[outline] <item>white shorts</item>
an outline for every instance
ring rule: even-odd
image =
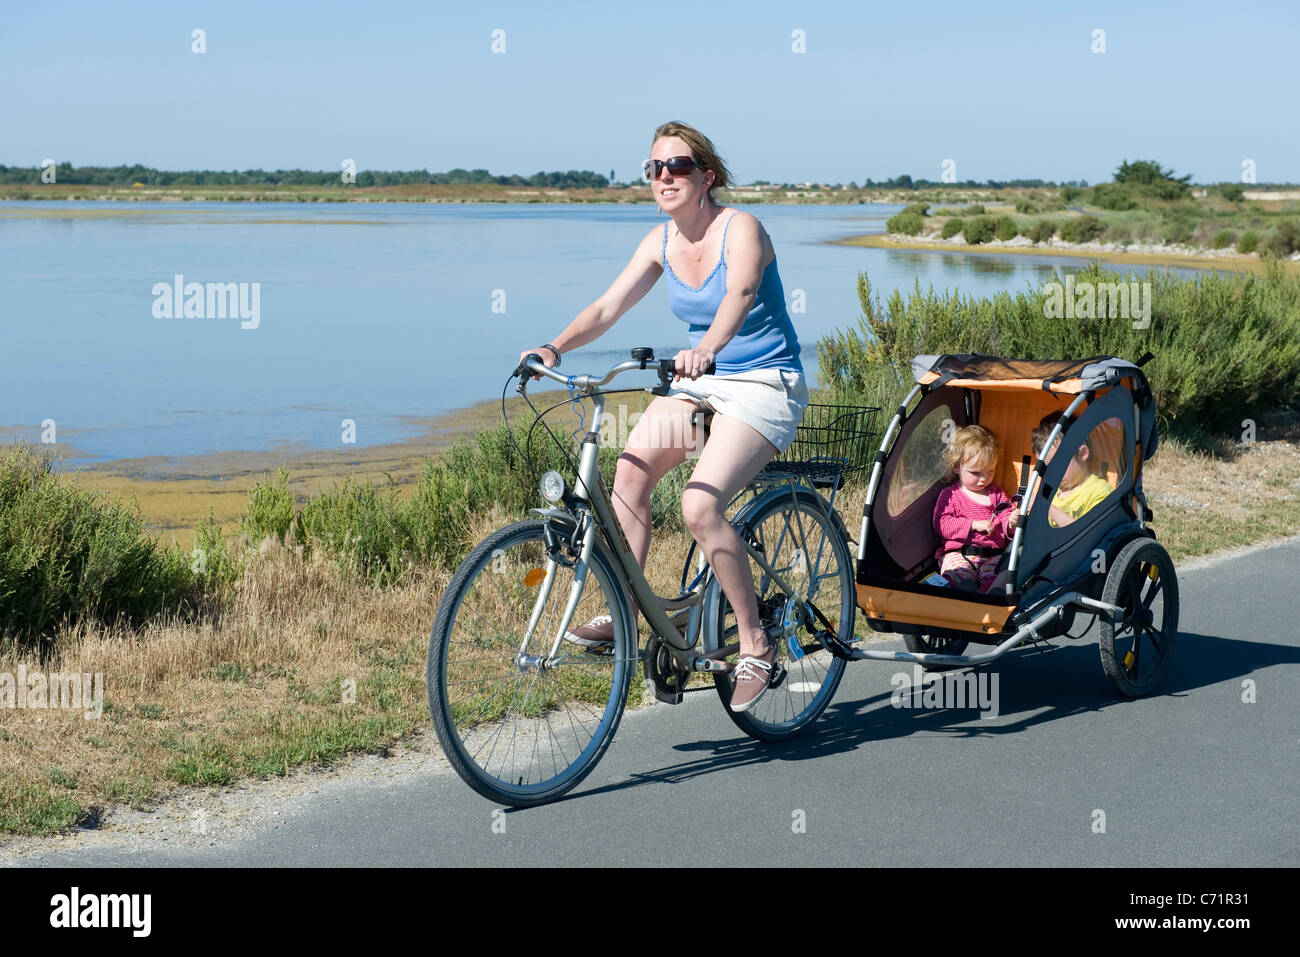
[[[783,453],[792,443],[810,397],[803,373],[786,369],[761,369],[724,376],[704,375],[695,380],[683,379],[668,392],[668,396],[694,401],[692,397],[679,390],[685,389],[703,396],[712,412],[740,420],[758,431]]]

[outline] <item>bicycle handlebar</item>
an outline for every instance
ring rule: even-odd
[[[538,353],[529,353],[513,373],[521,378],[517,391],[524,393],[531,373],[543,376],[588,396],[623,372],[635,369],[645,369],[657,364],[659,385],[648,390],[657,395],[666,395],[676,374],[675,359],[655,359],[652,350],[642,347],[633,350],[634,358],[614,365],[602,378],[596,379],[590,375],[568,376],[556,372],[544,363]],[[704,402],[704,397],[677,386],[676,390]],[[716,368],[716,363],[711,363],[703,374],[712,374]]]

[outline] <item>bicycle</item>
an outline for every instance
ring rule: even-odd
[[[455,572],[439,605],[430,640],[427,670],[429,703],[435,731],[453,768],[475,791],[501,804],[524,808],[555,800],[580,783],[593,770],[613,739],[634,686],[631,678],[638,664],[644,667],[646,690],[662,701],[680,704],[691,674],[709,673],[724,707],[729,703],[739,645],[731,606],[694,542],[687,553],[678,596],[656,596],[632,555],[599,470],[597,457],[606,396],[618,392],[667,393],[674,377],[673,359],[655,359],[651,349],[639,348],[600,378],[560,375],[531,355],[515,370],[523,396],[533,373],[552,379],[593,403],[593,427],[584,434],[572,486],[554,470],[542,476],[538,488],[551,507],[530,509],[540,517],[505,526],[478,543]],[[780,650],[769,689],[752,710],[728,715],[744,733],[769,743],[794,737],[820,716],[836,691],[851,652],[856,611],[853,556],[833,499],[846,473],[862,467],[875,408],[811,406],[817,421],[800,425],[792,448],[774,458],[727,508],[752,495],[731,519],[751,559],[760,620]],[[606,615],[613,621],[613,648],[589,650],[567,640],[571,627]],[[601,388],[623,372],[658,367],[658,386],[611,391]],[[639,608],[651,629],[642,652],[634,608]],[[817,489],[829,488],[829,502]]]

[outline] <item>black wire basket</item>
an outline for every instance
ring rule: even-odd
[[[785,451],[777,454],[760,473],[760,478],[777,479],[800,478],[817,485],[830,484],[840,485],[844,476],[867,469],[874,460],[876,431],[875,423],[879,408],[841,405],[808,404],[801,422],[797,427],[795,439]]]

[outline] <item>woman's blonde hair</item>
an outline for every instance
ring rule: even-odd
[[[651,147],[658,139],[666,137],[676,137],[686,142],[698,164],[714,173],[714,181],[708,190],[710,200],[714,200],[713,193],[714,189],[728,189],[731,184],[731,174],[709,138],[695,128],[679,121],[670,121],[656,128]]]
[[[944,461],[947,468],[945,482],[955,481],[963,463],[972,458],[975,466],[992,465],[999,459],[1001,450],[996,436],[986,428],[978,425],[970,425],[957,430],[950,441],[944,455]]]

